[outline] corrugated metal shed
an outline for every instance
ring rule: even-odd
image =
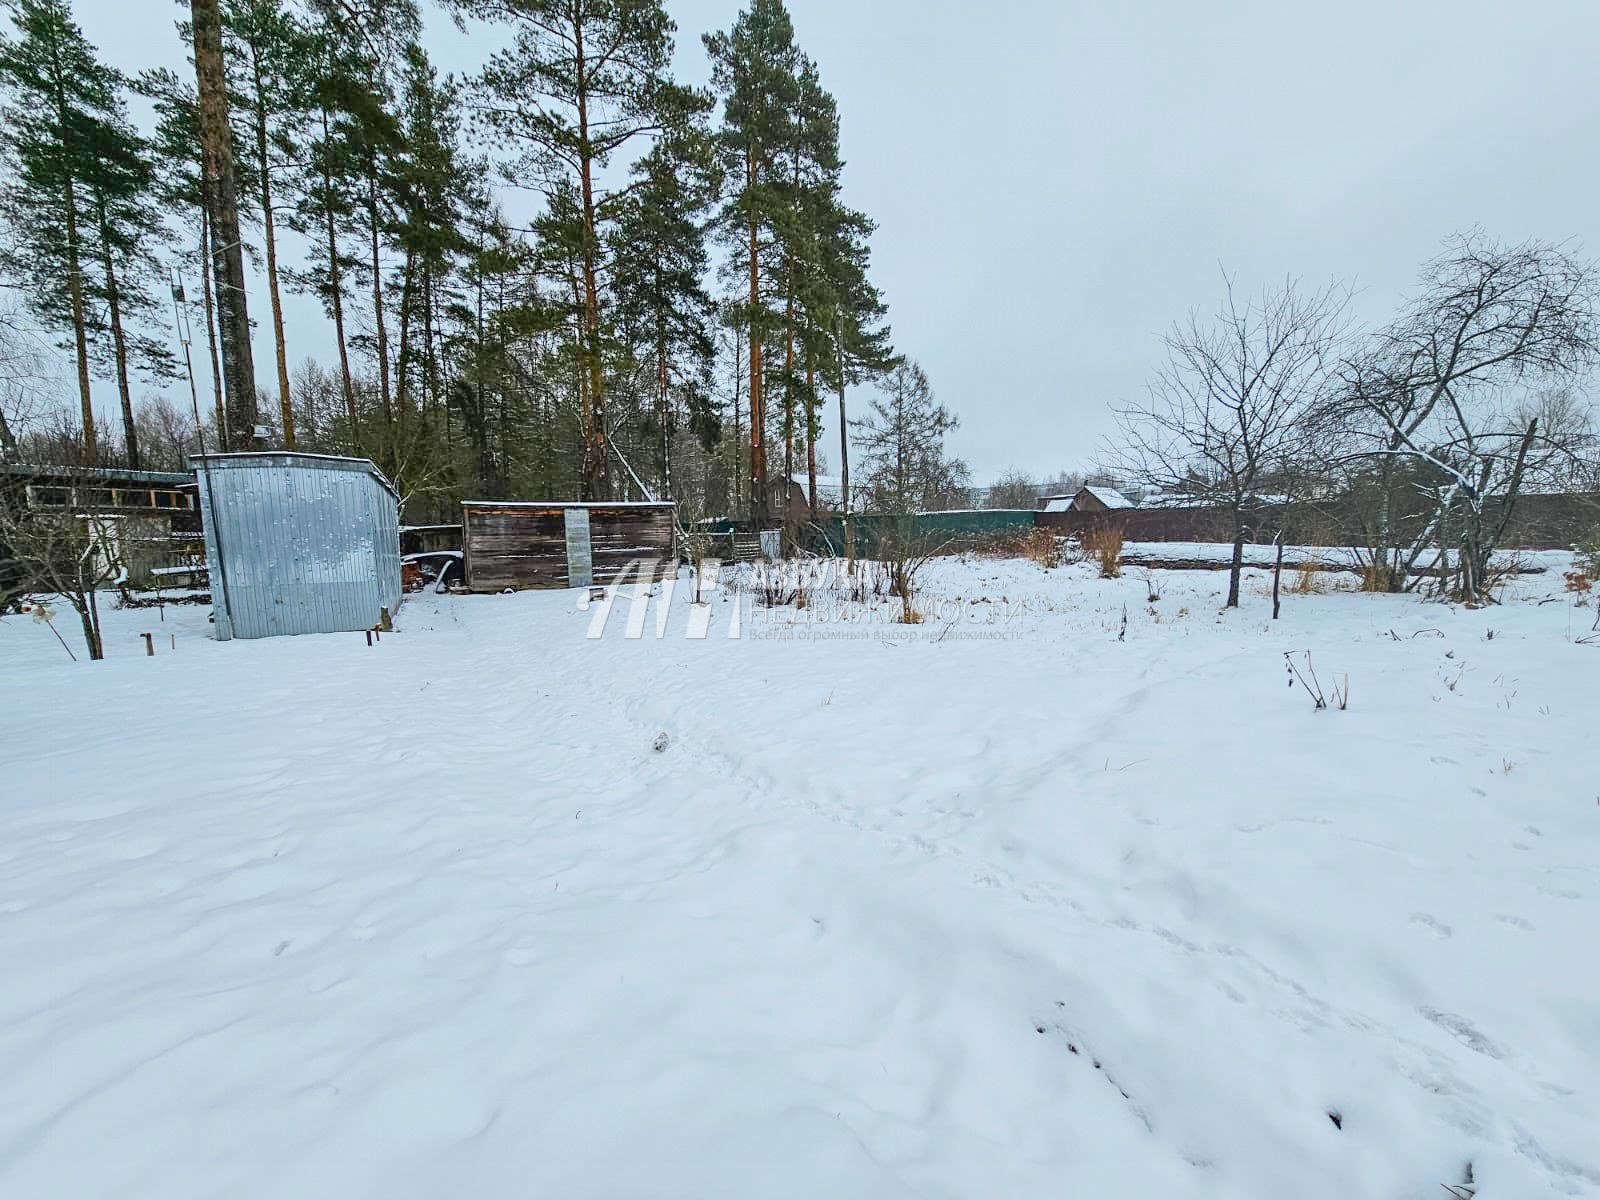
[[[393,615],[401,599],[398,496],[391,484],[369,460],[288,451],[194,456],[212,591],[216,636],[220,640],[369,629],[379,624],[384,607]]]

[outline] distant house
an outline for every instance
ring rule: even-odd
[[[782,519],[806,520],[813,516],[809,496],[809,477],[804,474],[795,474],[786,480],[780,477],[772,486],[771,507],[774,514]],[[843,483],[841,477],[818,474],[817,479],[816,516],[841,515],[843,511]],[[859,488],[852,488],[850,509],[855,513],[862,512],[862,496]]]
[[[1081,513],[1102,513],[1139,507],[1136,503],[1118,490],[1108,485],[1085,485],[1073,494],[1041,497],[1041,511],[1055,513],[1074,512]]]
[[[15,510],[60,511],[93,525],[98,532],[96,553],[110,558],[104,565],[107,575],[124,570],[128,581],[139,587],[178,573],[189,574],[204,554],[195,477],[189,472],[142,471],[119,468],[0,464],[0,505]]]

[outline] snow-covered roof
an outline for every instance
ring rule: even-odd
[[[1120,509],[1136,507],[1135,504],[1114,488],[1104,485],[1084,485],[1077,495],[1087,493],[1108,509]]]
[[[1046,498],[1042,511],[1049,513],[1057,513],[1070,511],[1075,497],[1053,497]]]
[[[463,507],[480,508],[570,509],[621,508],[673,508],[673,501],[605,501],[583,502],[492,500],[473,499],[461,501]]]
[[[23,477],[45,477],[89,480],[98,479],[117,481],[175,485],[194,484],[194,475],[184,472],[150,471],[98,467],[15,464],[0,464],[0,474]]]

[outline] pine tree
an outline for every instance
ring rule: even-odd
[[[197,101],[193,84],[186,84],[171,71],[157,70],[142,73],[136,84],[137,90],[153,102],[157,120],[151,144],[156,166],[156,194],[160,208],[194,233],[196,250],[194,261],[202,286],[207,346],[210,360],[213,395],[213,417],[219,446],[227,446],[227,421],[216,329],[215,308],[210,267],[210,218],[205,197],[198,129]]]
[[[800,56],[784,174],[779,193],[783,204],[777,232],[782,251],[785,298],[782,424],[785,478],[793,478],[797,435],[807,443],[809,460],[815,461],[813,418],[816,411],[815,350],[819,337],[813,312],[820,297],[820,232],[838,192],[840,171],[837,110],[833,98],[822,88],[816,65],[804,55]],[[814,507],[815,485],[813,468],[809,495]]]
[[[944,438],[959,425],[958,419],[934,399],[931,386],[923,370],[914,361],[903,360],[894,367],[865,419],[858,423],[859,441],[864,452],[868,493],[879,512],[907,514],[945,505],[966,479],[965,464],[945,456]]]
[[[281,292],[278,241],[279,207],[284,206],[281,198],[275,200],[274,183],[289,177],[301,154],[301,146],[309,124],[314,83],[308,70],[316,64],[311,35],[277,0],[223,0],[222,19],[231,89],[236,104],[238,161],[241,179],[247,179],[262,230],[276,364],[282,437],[286,448],[295,449],[296,431],[291,394]]]
[[[363,217],[361,235],[365,245],[359,274],[371,290],[372,338],[349,341],[367,340],[377,369],[384,437],[392,439],[394,422],[389,326],[385,311],[384,260],[394,220],[393,178],[402,140],[396,100],[406,47],[417,43],[422,23],[415,0],[306,0],[322,32],[321,62],[332,68],[317,96],[318,123],[325,134],[315,157],[324,182],[323,199],[311,208],[321,207],[326,216],[328,242],[325,248],[329,302],[342,306],[343,276],[339,268],[342,254],[336,213],[346,203]]]
[[[85,460],[93,464],[100,456],[90,389],[89,320],[85,284],[87,265],[93,258],[92,181],[97,174],[96,152],[117,112],[117,75],[96,61],[93,50],[72,20],[65,0],[20,0],[11,13],[16,37],[0,42],[0,79],[5,82],[9,101],[3,111],[5,149],[14,176],[0,195],[9,234],[0,257],[7,274],[24,286],[35,315],[48,327],[70,331],[75,357]]]
[[[850,443],[846,396],[847,385],[872,379],[892,367],[895,358],[882,295],[869,279],[870,254],[869,239],[875,225],[867,217],[835,200],[827,209],[826,219],[819,222],[820,277],[817,315],[824,337],[831,335],[832,382],[837,391],[842,504],[848,554],[854,554],[850,476]]]
[[[198,128],[203,154],[204,195],[211,218],[213,279],[216,286],[224,380],[234,445],[247,447],[256,416],[256,390],[238,205],[238,185],[229,119],[229,104],[218,0],[190,0],[197,87]]]
[[[521,310],[516,302],[519,285],[528,268],[526,244],[516,239],[486,194],[480,194],[473,205],[473,242],[462,268],[464,295],[455,309],[455,331],[449,342],[449,353],[457,365],[447,389],[448,401],[461,426],[470,451],[468,470],[474,495],[493,498],[509,495],[512,383],[520,369],[511,349]]]
[[[92,141],[97,166],[88,181],[90,206],[101,277],[87,292],[102,305],[110,344],[97,357],[108,360],[118,389],[128,465],[135,470],[142,465],[129,374],[134,359],[156,380],[173,375],[172,356],[160,339],[143,330],[164,317],[164,306],[156,297],[161,268],[155,255],[168,233],[156,199],[155,172],[146,144],[127,122],[120,96],[110,119],[97,125],[98,136]]]
[[[711,400],[710,373],[715,355],[712,334],[716,306],[703,285],[709,268],[705,217],[718,191],[719,181],[708,138],[694,130],[659,142],[635,167],[633,182],[612,237],[618,319],[641,357],[650,364],[652,415],[647,427],[662,497],[674,497],[672,446],[678,431],[677,414],[680,409],[689,413],[689,431],[710,447],[721,433]]]
[[[399,368],[402,390],[413,363],[419,368],[422,406],[426,409],[438,400],[440,382],[436,343],[440,309],[451,297],[451,274],[459,259],[471,249],[466,223],[477,192],[477,165],[464,159],[459,150],[459,92],[454,82],[441,82],[421,46],[408,47],[402,106],[402,149],[391,181],[397,198],[394,237],[414,284],[400,306],[403,342],[411,341],[408,330],[419,322],[423,330],[421,351],[400,355]]]
[[[798,104],[800,56],[794,42],[792,23],[781,0],[753,0],[728,32],[706,35],[705,45],[712,62],[712,85],[723,102],[723,122],[718,139],[731,189],[721,215],[721,228],[746,285],[743,319],[748,339],[751,521],[764,527],[769,517],[766,439],[765,341],[779,325],[771,304],[775,231],[785,216],[785,197],[782,186],[785,151],[792,139],[792,116]]]
[[[512,181],[554,190],[572,188],[577,201],[582,329],[579,399],[583,442],[582,492],[585,498],[599,498],[609,490],[605,288],[602,255],[607,228],[617,215],[618,196],[606,189],[600,176],[611,159],[640,139],[652,137],[697,108],[695,94],[672,83],[668,75],[674,28],[660,0],[449,0],[456,12],[504,22],[514,29],[513,46],[494,55],[479,80],[487,126],[523,149],[507,170]]]
[[[129,122],[123,97],[127,79],[98,62],[62,0],[22,0],[12,14],[19,37],[0,46],[0,74],[10,91],[5,142],[14,175],[4,192],[4,209],[11,231],[3,257],[8,273],[27,289],[36,315],[48,326],[70,332],[77,363],[85,458],[92,462],[101,454],[92,413],[89,378],[91,361],[108,367],[118,388],[127,460],[136,468],[141,458],[128,372],[135,362],[159,377],[170,370],[170,358],[158,340],[145,334],[140,326],[160,314],[149,288],[155,271],[153,253],[163,234],[148,147]]]
[[[343,9],[332,15],[315,0],[312,11],[319,16],[308,54],[311,62],[310,131],[305,142],[295,208],[286,222],[307,240],[311,253],[308,263],[288,276],[293,287],[316,294],[334,326],[341,394],[350,450],[361,451],[364,439],[350,354],[351,341],[348,288],[363,270],[363,257],[348,248],[349,230],[356,223],[367,155],[364,147],[372,131],[382,125],[387,136],[389,119],[381,97],[369,87],[372,73],[365,58],[365,43],[334,15],[344,19]]]

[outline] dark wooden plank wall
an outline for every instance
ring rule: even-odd
[[[652,508],[608,508],[596,506],[589,509],[594,583],[598,585],[614,582],[629,563],[648,559],[652,564],[644,575],[635,574],[632,579],[639,581],[669,577],[676,572],[675,513],[671,506]]]
[[[467,587],[475,592],[496,592],[508,589],[568,587],[564,507],[464,505],[464,549]],[[632,507],[589,505],[594,584],[614,583],[624,568],[638,560],[655,560],[642,578],[670,578],[676,571],[675,516],[673,506]]]
[[[1231,542],[1232,516],[1223,508],[1165,506],[1117,510],[1109,513],[1034,513],[1034,524],[1068,537],[1098,526],[1119,525],[1126,540],[1133,542]],[[1566,549],[1600,526],[1600,492],[1519,495],[1501,540],[1501,548],[1531,550]],[[1308,504],[1288,514],[1277,506],[1261,506],[1247,513],[1247,540],[1261,545],[1272,541],[1281,527],[1292,543],[1334,546],[1368,546],[1366,527],[1374,517],[1347,499],[1337,498],[1327,502]],[[1432,510],[1423,498],[1402,493],[1389,514],[1402,543],[1415,535]],[[1496,511],[1499,501],[1490,497],[1491,512]]]

